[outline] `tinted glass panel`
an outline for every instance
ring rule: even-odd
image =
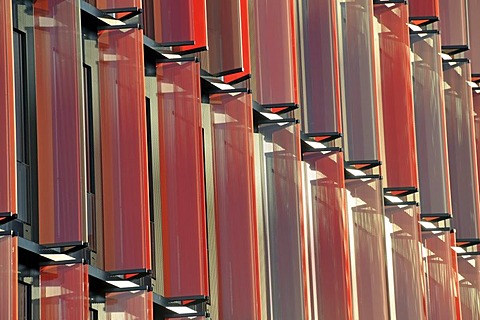
[[[1,317],[8,319],[17,319],[18,313],[18,299],[17,301],[18,293],[17,294],[18,287],[18,249],[17,244],[18,238],[9,236],[4,236],[0,238],[0,303]]]
[[[153,1],[155,32],[155,40],[160,43],[178,43],[195,41],[194,19],[198,19],[194,11],[194,2],[202,2],[197,0],[186,0],[182,1],[174,0],[157,0]]]
[[[469,44],[469,39],[467,21],[466,4],[467,0],[458,0],[454,1],[448,0],[439,0],[440,6],[439,28],[442,36],[442,46],[465,47]]]
[[[439,15],[439,0],[410,0],[409,2],[408,0],[409,8],[409,12],[411,17],[438,17]]]
[[[459,256],[458,259],[459,283],[460,287],[460,293],[462,317],[463,320],[474,320],[480,313],[480,256]]]
[[[153,320],[153,299],[152,292],[145,292],[139,291],[137,292],[130,292],[108,293],[106,295],[105,311],[107,320]]]
[[[478,14],[480,11],[480,0],[468,0],[467,4],[468,24],[469,36],[473,41],[469,41],[469,50],[465,52],[465,56],[471,60],[471,68],[472,74],[476,75],[480,75],[480,41],[477,40],[480,39],[480,19],[478,19]]]

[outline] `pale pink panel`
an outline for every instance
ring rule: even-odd
[[[153,320],[153,293],[143,291],[133,292],[127,291],[129,292],[107,293],[106,295],[105,310],[107,320]]]

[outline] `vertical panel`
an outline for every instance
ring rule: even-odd
[[[353,225],[355,266],[356,272],[356,283],[359,319],[388,319],[389,315],[388,311],[389,307],[388,303],[387,286],[385,237],[385,216],[383,210],[383,202],[381,181],[376,179],[365,181],[355,179],[346,181],[347,197],[347,207],[350,212]]]
[[[269,304],[269,319],[305,319],[304,280],[303,276],[304,262],[302,224],[302,214],[300,170],[300,154],[299,125],[293,124],[285,124],[281,126],[274,124],[259,126],[259,132],[264,135],[264,142],[266,178],[265,219],[265,226],[264,235],[267,246],[266,254],[267,266],[267,292]]]
[[[411,0],[408,2],[409,6],[409,12],[411,17],[418,18],[424,18],[439,17],[439,0]]]
[[[452,224],[457,230],[457,235],[459,239],[472,238],[478,238],[479,222],[478,209],[479,211],[479,195],[477,169],[476,165],[477,161],[477,157],[474,143],[474,131],[472,97],[472,89],[467,83],[470,79],[470,67],[468,63],[464,62],[445,62],[444,66],[445,98],[449,160],[449,164],[451,183],[453,218]]]
[[[99,9],[103,9],[124,8],[129,8],[136,7],[141,8],[142,4],[142,0],[97,0],[97,6]]]
[[[424,272],[422,260],[421,239],[418,208],[414,206],[401,208],[394,206],[385,208],[385,213],[389,223],[386,224],[389,226],[387,234],[391,242],[394,280],[393,286],[395,295],[395,309],[397,319],[426,319],[424,284]]]
[[[461,47],[468,48],[469,41],[466,6],[466,0],[458,0],[454,1],[448,0],[439,0],[440,8],[439,26],[442,36],[442,47]]]
[[[143,53],[143,35],[141,30],[133,29],[124,30],[100,31],[98,42],[100,54],[99,68],[100,78],[100,92],[103,196],[104,231],[105,263],[106,270],[118,270],[142,268],[150,268],[149,201],[146,132],[145,97]]]
[[[294,16],[293,0],[280,1],[273,6],[269,0],[258,0],[253,3],[253,23],[254,27],[252,31],[252,55],[254,58],[252,71],[253,75],[254,100],[263,105],[297,103],[296,64]]]
[[[153,320],[153,292],[138,291],[136,292],[129,292],[107,293],[106,298],[105,306],[106,320]]]
[[[81,264],[74,264],[70,265],[63,265],[45,266],[40,268],[40,287],[41,295],[40,299],[41,313],[41,319],[47,320],[64,319],[80,320],[89,319],[89,310],[88,266]]]
[[[343,78],[344,127],[347,147],[345,156],[347,161],[360,160],[375,160],[379,159],[378,150],[378,118],[374,64],[372,20],[373,16],[372,1],[368,0],[339,0],[339,20],[339,41],[341,45],[341,55]]]
[[[456,245],[451,242],[450,231],[434,231],[432,232],[423,232],[422,236],[425,249],[426,269],[427,275],[428,293],[427,300],[429,319],[442,320],[449,320],[456,319],[455,292],[455,279],[452,250],[451,246]]]
[[[476,75],[480,75],[480,41],[478,40],[480,37],[480,19],[478,19],[478,14],[480,11],[480,0],[468,0],[467,5],[468,24],[469,36],[473,41],[469,42],[469,50],[465,52],[465,56],[471,60],[471,68],[472,74]]]
[[[10,212],[16,213],[16,180],[15,135],[15,108],[14,103],[15,99],[14,78],[13,38],[12,9],[12,1],[3,1],[0,5],[0,62],[0,91],[2,94],[0,100],[0,154],[3,154],[0,158],[0,213]]]
[[[301,22],[300,45],[300,62],[302,75],[301,100],[303,115],[303,130],[307,133],[320,133],[341,132],[340,90],[338,52],[337,44],[336,5],[334,0],[302,1],[300,11]]]
[[[0,237],[0,308],[1,316],[7,319],[17,320],[18,316],[18,246],[17,244],[18,238],[9,236]]]
[[[37,113],[37,122],[41,124],[37,129],[38,157],[38,182],[40,243],[64,242],[85,240],[84,222],[85,204],[85,191],[83,143],[82,87],[81,76],[80,11],[78,2],[71,0],[39,0],[34,3],[35,29],[35,50]]]
[[[207,28],[209,43],[208,51],[201,53],[202,69],[213,75],[218,76],[242,71],[243,67],[242,50],[242,33],[240,0],[207,0]]]
[[[207,28],[206,5],[206,0],[191,0],[193,8],[193,16],[189,21],[193,24],[193,28],[194,44],[178,47],[173,50],[177,51],[196,51],[208,49],[207,48],[208,41],[207,36]],[[176,6],[179,1],[177,0],[168,0],[170,1],[174,1]],[[172,15],[172,18],[175,19],[176,17]]]
[[[254,174],[253,169],[253,137],[251,99],[251,95],[241,94],[233,96],[226,94],[211,96],[213,131],[214,163],[215,195],[216,236],[219,279],[219,318],[224,319],[260,319],[260,314],[258,273],[256,219]]]
[[[458,266],[459,276],[460,292],[462,319],[465,320],[475,320],[480,314],[480,256],[465,256],[458,256]]]
[[[380,26],[379,35],[381,78],[383,124],[385,151],[386,175],[387,179],[386,183],[388,187],[418,187],[416,149],[411,68],[410,59],[410,40],[408,24],[408,8],[404,3],[388,7],[384,5],[376,5],[374,12]]]
[[[186,0],[182,1],[174,0],[157,0],[153,2],[155,33],[155,41],[159,43],[173,43],[194,42],[195,40],[194,19],[198,18],[194,15],[194,2],[198,2],[198,0]]]
[[[421,207],[422,213],[451,213],[450,178],[448,163],[447,138],[446,127],[445,104],[444,98],[442,62],[440,55],[440,37],[438,33],[423,33],[411,35],[411,46],[413,54],[412,62],[415,112],[415,128],[417,144],[419,187],[421,198]]]
[[[161,201],[162,209],[162,233],[165,288],[165,296],[182,296],[208,294],[208,276],[206,240],[204,172],[201,118],[200,91],[200,72],[199,65],[193,62],[158,64],[157,69],[159,121]]]
[[[308,180],[306,189],[310,193],[306,196],[309,200],[308,206],[307,221],[309,232],[307,249],[311,257],[309,263],[312,273],[312,290],[313,319],[352,319],[352,305],[348,229],[346,211],[346,196],[344,176],[343,154],[338,152],[326,154],[318,153],[304,154],[304,160],[308,165],[306,176]]]

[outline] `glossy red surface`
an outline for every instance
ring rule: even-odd
[[[0,260],[0,304],[1,316],[7,319],[17,320],[18,314],[18,242],[18,238],[9,236],[2,236],[0,239],[0,256],[2,257]]]
[[[79,3],[72,0],[39,0],[34,3],[35,31],[35,58],[37,123],[42,124],[37,126],[38,162],[38,186],[39,220],[43,223],[39,224],[40,243],[57,243],[84,240],[85,187],[84,178],[82,116],[83,105],[81,90],[81,75],[80,16]]]
[[[199,64],[192,62],[183,63],[167,63],[157,65],[158,101],[159,119],[160,169],[162,219],[163,263],[165,296],[208,295],[208,262],[206,244],[206,228],[204,172],[200,93],[200,73]]]
[[[193,26],[194,45],[181,46],[174,49],[175,51],[184,52],[191,51],[195,51],[206,50],[208,43],[207,33],[206,0],[191,0],[193,7],[193,16],[190,21]],[[179,0],[172,0],[177,2]]]
[[[3,1],[0,5],[0,61],[3,61],[0,65],[0,94],[0,155],[0,191],[0,212],[9,212],[16,213],[16,172],[15,143],[15,110],[14,67],[13,46],[12,1]]]
[[[151,268],[150,244],[148,174],[146,132],[145,93],[143,55],[143,35],[140,29],[103,31],[99,33],[98,43],[100,54],[99,68],[100,78],[101,137],[102,149],[102,171],[105,266],[106,270],[119,270],[143,268]]]
[[[132,319],[139,320],[153,320],[153,292],[138,291],[136,292],[130,292],[106,293],[105,311],[107,320],[118,320],[116,319],[128,320]]]
[[[174,0],[155,0],[153,4],[155,32],[155,41],[159,43],[179,43],[191,41],[195,41],[194,19],[196,18],[194,14],[194,3],[198,0],[186,0],[182,1]]]

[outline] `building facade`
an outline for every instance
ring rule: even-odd
[[[480,319],[480,205],[479,182],[480,123],[480,0],[42,0],[0,0],[0,169],[0,319],[42,319],[139,320],[166,319],[273,320]]]

